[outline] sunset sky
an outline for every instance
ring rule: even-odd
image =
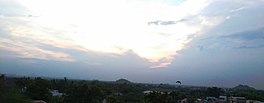
[[[239,84],[244,84],[252,86],[258,89],[264,89],[264,0],[0,0],[0,73],[31,76],[60,77],[65,77],[77,79],[81,79],[111,81],[123,78],[127,79],[133,82],[152,83],[167,83],[174,84],[179,79],[185,85],[233,87]]]

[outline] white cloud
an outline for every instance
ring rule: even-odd
[[[195,16],[194,18],[210,3],[206,0],[188,0],[178,5],[170,5],[165,2],[159,1],[139,1],[117,0],[108,1],[108,0],[89,1],[75,0],[38,0],[34,1],[30,0],[24,0],[20,2],[29,9],[31,13],[39,16],[31,18],[26,17],[22,19],[28,21],[28,25],[13,25],[10,28],[11,35],[16,37],[30,39],[46,44],[52,45],[56,47],[81,50],[84,51],[92,51],[104,54],[109,54],[122,55],[130,50],[142,58],[154,63],[160,63],[157,65],[152,66],[152,68],[166,67],[170,64],[173,57],[177,55],[177,52],[183,49],[186,45],[189,42],[198,34],[204,30],[204,28],[216,25],[221,22],[221,19],[217,17],[210,18],[205,16],[198,16],[198,22],[190,24],[187,21],[179,22],[173,25],[148,25],[148,22],[157,20],[172,21],[178,21],[184,19],[189,16]],[[53,55],[53,53],[47,51],[37,50],[43,53],[51,55],[55,58],[60,58]]]
[[[231,13],[240,11],[246,9],[245,7],[241,7],[239,8],[230,10]]]
[[[32,58],[46,60],[52,59],[50,60],[65,61],[74,61],[74,59],[72,59],[70,55],[64,53],[58,52],[47,50],[42,49],[30,44],[26,44],[22,42],[9,40],[8,39],[4,39],[0,38],[0,48],[6,50],[11,51],[17,53],[13,55],[8,55],[11,56],[16,56],[22,58]]]

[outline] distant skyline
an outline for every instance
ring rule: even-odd
[[[0,0],[0,73],[35,76],[60,77],[66,77],[78,79],[96,79],[100,80],[111,81],[124,78],[134,82],[159,83],[167,83],[174,84],[178,79],[185,85],[233,87],[239,84],[244,84],[249,85],[258,89],[264,89],[264,19],[264,0],[158,0],[96,0],[96,1],[84,0]]]

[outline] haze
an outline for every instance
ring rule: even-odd
[[[246,84],[254,87],[258,89],[264,89],[264,19],[264,0],[132,0],[28,0],[0,0],[0,73],[31,76],[64,77],[82,79],[111,81],[121,78],[125,78],[133,82],[152,83],[166,83],[175,84],[176,80],[181,80],[184,85],[213,86],[226,87],[233,87],[239,84]]]

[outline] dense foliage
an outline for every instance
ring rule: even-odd
[[[247,99],[264,101],[264,91],[258,90],[238,90],[226,89],[215,87],[197,87],[183,86],[179,86],[164,84],[148,84],[132,83],[127,81],[123,82],[105,82],[94,80],[95,81],[74,80],[70,80],[66,78],[60,79],[45,79],[38,77],[34,78],[26,77],[5,77],[5,75],[1,75],[0,80],[0,103],[30,103],[34,100],[43,100],[49,103],[102,103],[103,101],[107,101],[107,103],[177,103],[184,98],[188,98],[188,103],[194,102],[199,98],[204,98],[209,96],[213,97],[217,97],[221,95],[232,96],[242,96],[247,98]],[[63,95],[59,96],[52,96],[51,90],[58,90]],[[152,91],[148,93],[142,93],[145,91]]]

